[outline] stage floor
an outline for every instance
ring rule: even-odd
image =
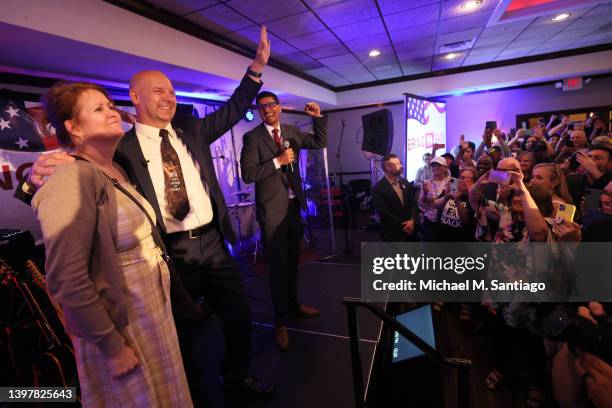
[[[289,322],[291,349],[286,352],[279,351],[274,344],[274,322],[267,275],[253,273],[246,277],[245,283],[252,310],[252,372],[261,379],[276,384],[276,397],[270,400],[244,400],[226,395],[218,382],[218,368],[223,348],[218,320],[212,318],[199,330],[197,343],[207,345],[196,352],[198,363],[204,373],[201,393],[198,397],[202,406],[217,407],[306,407],[321,406],[348,407],[354,405],[353,399],[352,376],[346,311],[340,300],[345,296],[359,297],[359,264],[315,262],[302,264],[299,270],[299,282],[300,300],[321,310],[321,317],[312,319],[296,319]],[[363,313],[359,316],[360,346],[364,373],[368,374],[380,328],[380,322],[370,315]]]
[[[280,352],[273,344],[274,331],[273,316],[266,266],[262,259],[252,266],[247,260],[241,266],[252,311],[252,355],[251,372],[263,381],[276,384],[276,398],[263,400],[239,398],[225,394],[220,384],[218,367],[223,354],[222,334],[216,317],[210,318],[201,326],[195,343],[201,345],[196,351],[197,362],[203,373],[198,395],[193,397],[198,407],[244,407],[341,408],[354,406],[350,354],[346,311],[341,302],[342,296],[360,297],[359,259],[352,255],[342,254],[325,263],[318,260],[330,253],[329,232],[318,230],[312,234],[312,249],[303,244],[298,279],[300,301],[319,308],[322,314],[318,319],[292,320],[289,325],[291,348],[288,352]],[[470,406],[506,408],[524,406],[526,382],[523,356],[515,351],[511,356],[517,372],[510,373],[508,380],[499,390],[492,392],[485,388],[484,379],[490,370],[491,336],[487,333],[476,336],[466,336],[460,331],[458,315],[453,307],[444,307],[435,319],[443,328],[443,334],[439,340],[439,351],[446,356],[469,358],[474,362],[470,375]],[[369,313],[359,309],[360,346],[364,378],[368,377],[381,324]],[[378,241],[377,231],[363,230],[349,230],[350,246],[354,253],[359,253],[360,242]],[[423,390],[423,392],[442,392],[446,407],[455,407],[454,378],[446,372],[442,380],[442,390]],[[345,248],[343,230],[336,232],[336,250],[343,254]]]

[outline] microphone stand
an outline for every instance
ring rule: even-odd
[[[335,254],[321,258],[321,262],[329,261],[341,255],[352,256],[361,259],[360,255],[353,253],[349,240],[348,230],[349,226],[348,211],[347,212],[349,206],[345,205],[346,204],[343,181],[342,158],[342,144],[346,121],[347,120],[342,119],[341,133],[337,150],[336,157],[338,165],[335,174],[335,178],[339,175],[340,187],[340,193],[341,203],[343,210],[344,237],[345,245],[344,252],[341,254]],[[333,218],[329,221],[333,223]]]

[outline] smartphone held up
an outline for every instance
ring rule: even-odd
[[[511,176],[510,172],[501,170],[491,170],[489,174],[488,181],[492,183],[503,185],[509,185],[511,180]]]

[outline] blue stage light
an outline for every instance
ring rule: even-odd
[[[252,122],[254,120],[255,116],[252,109],[248,109],[245,115],[245,120],[248,122]]]

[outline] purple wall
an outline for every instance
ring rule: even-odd
[[[588,107],[612,105],[612,78],[593,80],[580,91],[565,92],[550,85],[512,90],[504,90],[446,98],[447,104],[447,145],[449,149],[456,145],[461,134],[465,134],[466,139],[478,144],[481,140],[482,130],[487,120],[496,120],[499,126],[506,131],[515,126],[515,118],[518,114]],[[380,109],[379,107],[338,112],[329,114],[329,160],[330,172],[336,168],[335,156],[340,134],[342,119],[346,120],[346,125],[342,148],[343,154],[343,171],[369,171],[369,163],[361,151],[361,139],[363,134],[359,129],[361,125],[361,115]],[[405,146],[403,104],[385,106],[392,111],[394,125],[394,138],[392,151],[403,156]],[[405,163],[405,166],[421,167],[423,163]],[[362,176],[347,178],[368,178]]]
[[[447,98],[447,144],[456,145],[462,133],[469,139],[477,144],[481,141],[482,131],[487,120],[496,120],[502,130],[507,131],[515,126],[515,119],[518,114],[552,111],[585,107],[606,106],[612,105],[612,78],[593,79],[582,91],[564,92],[552,85],[504,91],[490,92]]]

